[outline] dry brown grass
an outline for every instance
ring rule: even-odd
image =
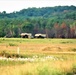
[[[55,52],[73,52],[72,49],[76,49],[76,44],[49,44],[43,43],[45,44],[40,43],[38,44],[32,43],[34,44],[30,43],[23,43],[25,44],[21,44],[17,46],[12,46],[0,45],[0,53],[2,51],[6,51],[12,53],[16,53],[17,49],[18,46],[20,49],[21,55],[23,52],[23,54],[28,52],[39,53],[46,53],[50,52],[48,53]]]
[[[8,66],[10,65],[6,66],[8,65],[2,66],[0,66],[0,74],[3,75],[44,75],[45,72],[46,74],[46,70],[48,71],[49,75],[56,75],[58,74],[51,74],[52,72],[56,72],[58,70],[60,73],[61,71],[61,74],[58,75],[61,75],[63,74],[62,73],[65,73],[65,74],[62,75],[65,75],[66,75],[67,72],[71,72],[72,70],[73,64],[76,64],[76,54],[75,56],[76,52],[74,51],[72,51],[76,49],[76,40],[74,39],[14,39],[10,38],[12,39],[0,39],[0,52],[5,51],[8,53],[17,53],[17,49],[19,46],[20,52],[20,54],[29,55],[27,56],[31,55],[35,55],[39,54],[40,55],[44,54],[49,55],[53,55],[54,57],[54,55],[60,58],[64,58],[64,60],[53,60],[41,62],[40,61],[38,62],[25,62],[24,64],[20,65],[14,65]],[[44,73],[42,74],[38,74],[41,72],[44,71]],[[48,75],[47,73],[46,75]],[[58,55],[55,55],[56,54]]]

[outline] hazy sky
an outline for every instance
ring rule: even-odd
[[[9,13],[9,12],[18,11],[25,8],[34,7],[46,7],[59,6],[59,5],[64,6],[68,5],[68,6],[72,5],[76,6],[76,0],[0,0],[0,12],[5,11]]]

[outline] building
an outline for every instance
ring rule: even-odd
[[[21,38],[33,38],[33,37],[31,33],[21,33],[20,36],[21,34]]]
[[[35,38],[46,38],[46,34],[35,34]]]

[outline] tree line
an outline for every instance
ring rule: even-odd
[[[6,12],[6,11],[1,12],[0,15],[0,37],[20,37],[20,34],[23,33],[32,33],[33,36],[38,33],[41,33],[46,34],[47,38],[76,38],[76,7],[74,6],[56,6],[58,7],[53,7],[37,8],[31,8],[20,10],[19,12],[7,13]]]

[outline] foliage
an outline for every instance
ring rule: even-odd
[[[76,19],[76,13],[75,15],[76,11],[76,7],[74,6],[54,6],[56,7],[52,7],[38,8],[33,8],[23,9],[18,12],[9,13],[9,14],[5,12],[7,11],[3,11],[1,14],[0,12],[0,18],[20,18],[20,16],[23,20],[23,18],[26,19],[24,18],[35,17],[47,17],[45,18],[51,17],[55,17],[55,16],[59,18],[67,18]],[[60,13],[60,14],[59,15],[59,13]],[[61,16],[62,15],[64,16]]]
[[[21,57],[22,58],[26,56],[22,55],[16,54],[11,54],[5,51],[2,51],[0,54],[0,56],[10,58],[17,58]]]
[[[49,37],[56,38],[54,37],[59,38],[75,38],[76,36],[75,29],[76,31],[76,7],[74,6],[55,6],[57,7],[53,7],[37,8],[33,8],[23,9],[18,12],[8,13],[5,12],[7,11],[2,11],[4,12],[0,13],[0,37],[20,37],[20,34],[23,33],[32,33],[33,35],[33,36],[37,33],[43,33],[47,35],[47,39]],[[58,24],[58,28],[54,28],[55,23],[56,24]],[[65,27],[65,28],[62,27],[66,26]]]

